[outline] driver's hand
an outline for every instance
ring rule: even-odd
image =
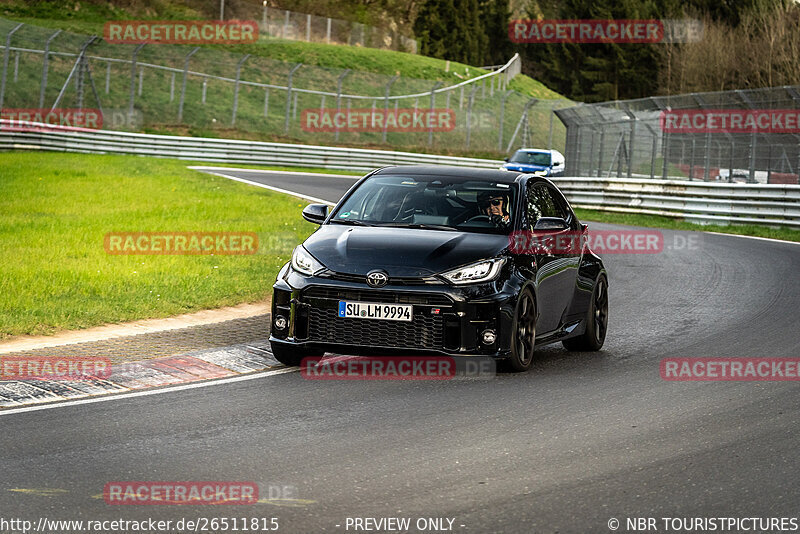
[[[499,228],[507,229],[510,224],[510,221],[506,221],[502,216],[495,214],[489,216],[492,223]]]

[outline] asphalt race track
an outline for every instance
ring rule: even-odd
[[[605,348],[598,354],[570,354],[559,345],[540,349],[534,369],[525,374],[446,381],[308,381],[295,372],[177,392],[0,416],[0,507],[5,517],[64,519],[171,519],[207,517],[278,517],[282,533],[344,532],[347,517],[452,518],[454,532],[609,532],[609,519],[619,519],[624,532],[627,518],[700,517],[795,517],[800,515],[796,491],[800,488],[800,388],[796,382],[670,382],[660,379],[659,361],[668,356],[797,357],[800,350],[798,330],[800,245],[722,235],[664,231],[666,249],[660,254],[605,255],[610,285],[610,326]],[[291,486],[284,498],[249,506],[109,506],[99,497],[108,481],[172,481],[195,480],[254,481],[262,486]],[[346,178],[219,170],[227,174],[334,202],[354,181]],[[695,246],[683,246],[691,235]]]

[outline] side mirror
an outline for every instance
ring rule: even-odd
[[[315,224],[322,224],[327,217],[328,211],[328,206],[324,204],[309,204],[303,209],[302,214],[303,218],[308,221]]]
[[[533,229],[535,231],[560,231],[568,229],[569,227],[566,221],[559,217],[543,217],[538,219]]]

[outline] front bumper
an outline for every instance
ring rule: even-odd
[[[452,355],[479,355],[507,358],[510,350],[513,315],[517,292],[504,280],[466,286],[453,286],[445,283],[391,284],[376,290],[364,283],[327,276],[303,276],[285,265],[273,287],[272,320],[270,341],[312,351],[319,350],[358,355],[381,355],[430,353]],[[339,300],[413,304],[412,322],[377,320],[337,317]],[[496,338],[494,344],[483,343],[483,333],[487,330],[494,330]],[[274,322],[280,316],[286,320],[286,326],[279,330]]]

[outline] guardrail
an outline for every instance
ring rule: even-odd
[[[552,179],[575,207],[621,212],[659,215],[686,219],[691,222],[720,224],[739,223],[800,227],[800,185],[724,183],[698,182],[685,180],[656,180],[588,177],[572,178],[561,177]]]
[[[0,150],[29,150],[132,155],[172,158],[195,161],[238,164],[317,167],[358,171],[368,171],[385,165],[447,165],[486,168],[498,168],[503,161],[406,152],[234,140],[145,134],[115,131],[59,128],[37,123],[30,123],[30,128],[12,127],[10,121],[0,118]]]
[[[202,162],[331,168],[365,172],[385,165],[446,165],[496,169],[503,163],[498,160],[466,158],[418,153],[207,138],[186,137],[97,130],[83,130],[65,129],[39,124],[35,132],[11,126],[9,121],[0,120],[0,150],[25,150],[134,155],[171,158]],[[800,185],[719,183],[689,181],[585,177],[558,177],[553,179],[574,206],[609,211],[650,214],[681,218],[694,222],[723,224],[742,223],[800,227]]]

